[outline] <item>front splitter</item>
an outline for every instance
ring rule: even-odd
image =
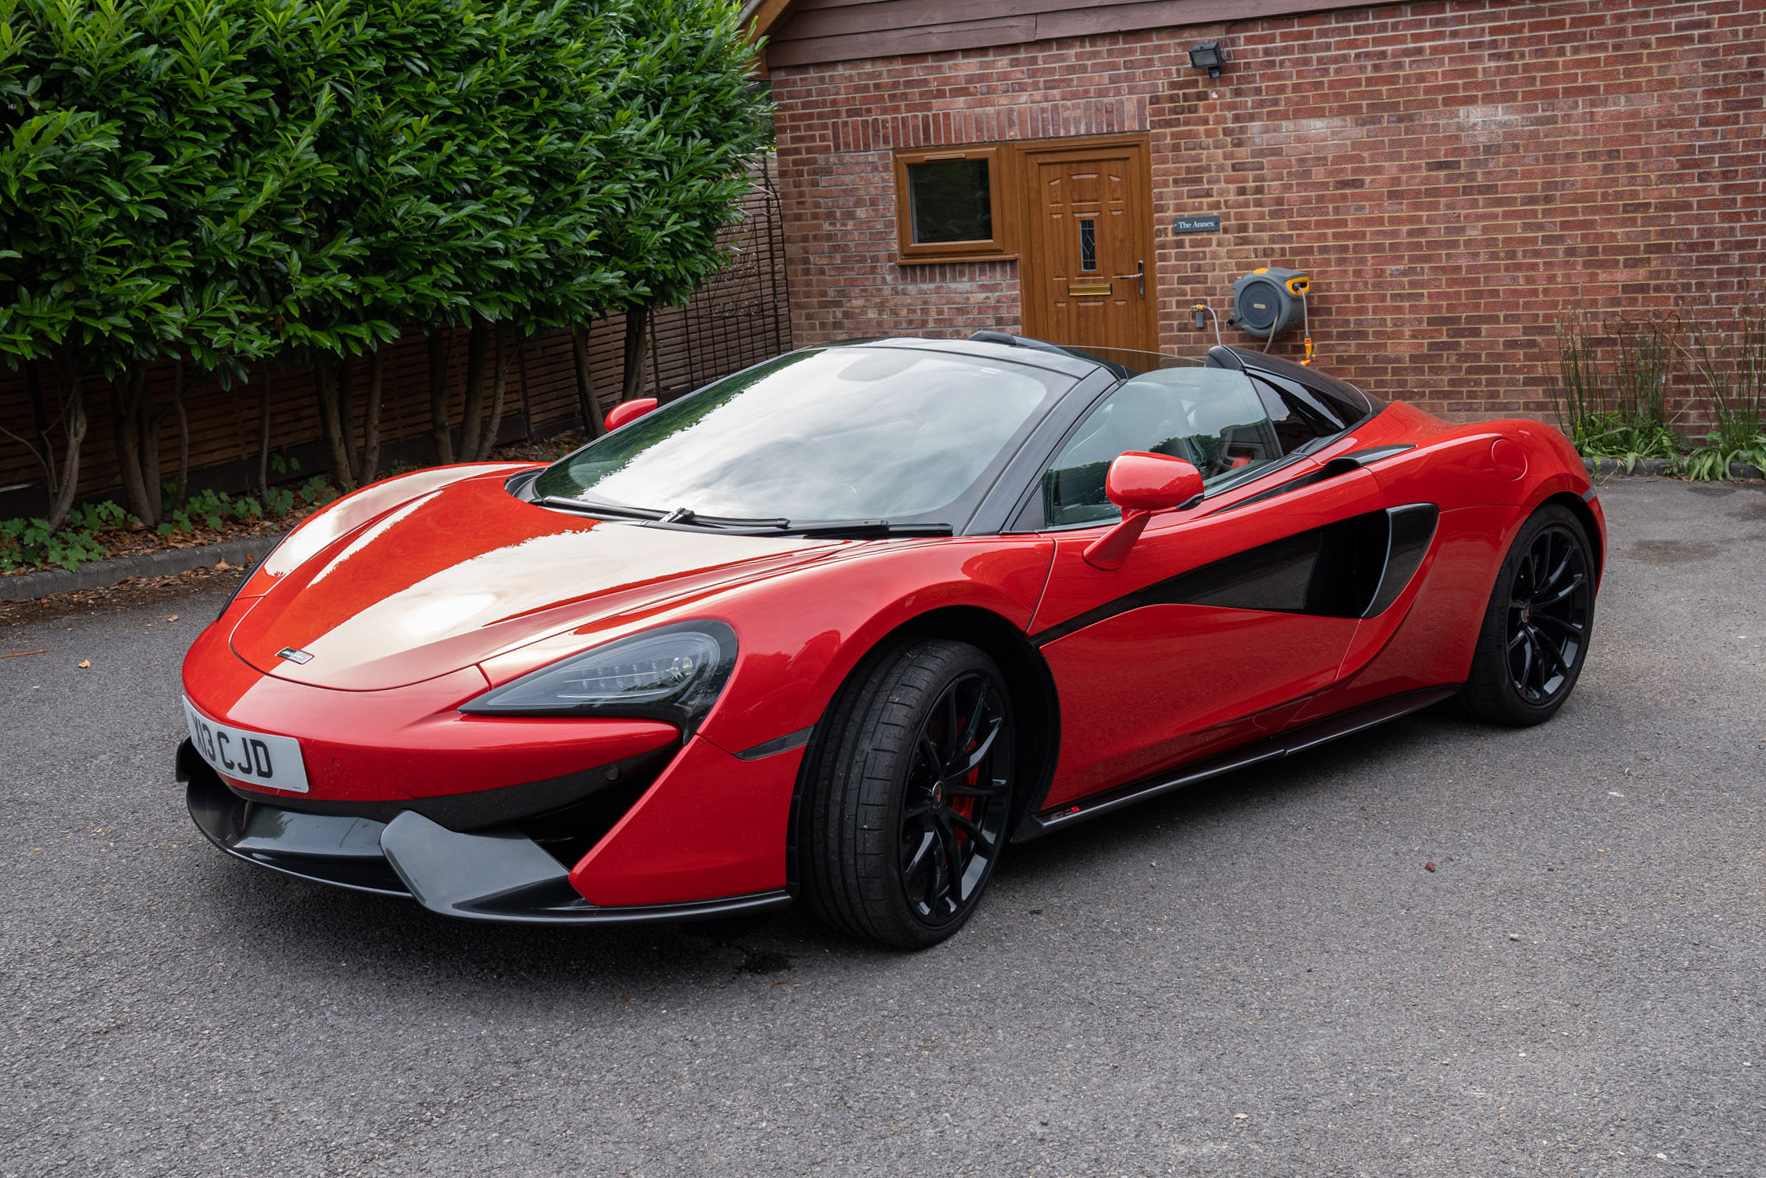
[[[413,898],[431,911],[458,918],[509,923],[580,924],[636,924],[748,915],[787,907],[792,899],[786,890],[663,905],[611,907],[593,906],[569,884],[569,868],[517,830],[458,833],[410,810],[386,822],[356,816],[299,812],[239,798],[199,757],[179,757],[179,777],[187,782],[187,804],[194,823],[213,844],[234,857],[298,878],[369,893]]]

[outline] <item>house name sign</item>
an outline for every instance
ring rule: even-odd
[[[1178,234],[1204,233],[1219,232],[1221,227],[1220,215],[1180,216],[1174,218],[1173,231]]]

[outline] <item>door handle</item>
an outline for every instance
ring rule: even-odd
[[[1119,274],[1114,277],[1120,280],[1133,279],[1138,280],[1138,293],[1140,299],[1145,300],[1145,269],[1144,260],[1138,260],[1137,265],[1137,271],[1129,274]]]

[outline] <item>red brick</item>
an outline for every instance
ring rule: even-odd
[[[1523,5],[1470,1],[1382,6],[1211,25],[773,71],[796,339],[805,342],[882,332],[949,334],[1020,325],[1016,262],[897,266],[891,148],[1145,130],[1151,137],[1158,311],[1167,350],[1197,350],[1186,310],[1203,297],[1224,308],[1232,278],[1276,258],[1314,273],[1312,332],[1328,368],[1385,396],[1406,397],[1455,416],[1549,412],[1556,321],[1567,312],[1677,311],[1687,322],[1725,318],[1739,296],[1766,283],[1766,57],[1760,46],[1766,0],[1698,0],[1656,5],[1580,0]],[[1175,238],[1160,228],[1179,212],[1221,212],[1227,229],[1216,238]],[[1224,34],[1232,60],[1213,82],[1188,68],[1188,46]],[[1300,341],[1288,336],[1271,350],[1293,355]]]

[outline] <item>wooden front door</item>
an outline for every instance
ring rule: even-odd
[[[1144,139],[1027,150],[1024,155],[1027,238],[1020,265],[1025,333],[1037,339],[1079,346],[1157,351],[1156,293],[1153,269],[1151,199],[1147,146]]]

